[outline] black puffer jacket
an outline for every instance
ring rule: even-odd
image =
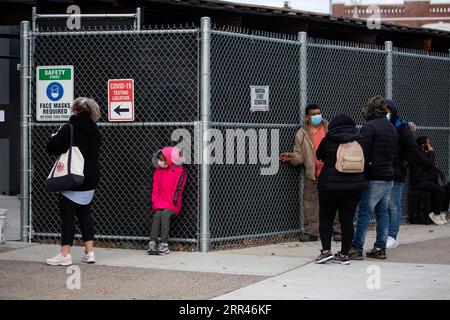
[[[97,124],[91,120],[89,116],[73,116],[70,117],[69,122],[73,125],[74,133],[74,145],[78,147],[84,158],[84,182],[81,186],[71,189],[73,191],[83,191],[95,189],[98,185],[100,176],[99,161],[99,156],[101,141],[101,136]],[[47,144],[47,151],[51,154],[57,156],[68,151],[70,144],[70,127],[68,123],[59,129],[58,133],[51,138],[50,139]]]
[[[394,171],[393,167],[398,148],[398,135],[396,130],[392,124],[387,119],[385,115],[374,115],[368,119],[361,129],[361,133],[364,138],[365,145],[367,152],[365,172],[366,179],[371,180],[394,181]]]
[[[427,153],[420,148],[418,148],[415,154],[414,161],[411,162],[410,167],[411,179],[413,184],[417,184],[426,181],[437,181],[437,168],[435,165],[435,155],[434,151],[430,151]]]
[[[411,164],[414,160],[418,147],[414,137],[409,127],[408,123],[398,116],[398,110],[395,104],[392,100],[386,99],[388,108],[391,112],[391,117],[390,121],[395,128],[396,128],[399,140],[398,143],[398,150],[397,155],[394,161],[394,180],[398,182],[405,182],[407,173],[408,164]]]
[[[335,166],[337,151],[340,144],[355,141],[355,140],[364,148],[364,141],[363,136],[359,133],[353,120],[345,114],[342,114],[335,117],[330,123],[328,128],[329,130],[325,137],[321,142],[316,153],[317,159],[324,161],[324,166],[318,179],[318,189],[321,191],[363,191],[365,186],[365,180],[364,173],[342,173],[336,170]]]

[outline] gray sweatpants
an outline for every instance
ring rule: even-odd
[[[175,213],[171,210],[159,210],[155,212],[152,220],[152,224],[150,236],[150,241],[157,241],[159,234],[161,237],[161,242],[166,243],[168,242],[170,227],[171,218]]]

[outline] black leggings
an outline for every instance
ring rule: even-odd
[[[348,255],[354,235],[354,225],[353,223],[356,210],[362,196],[362,191],[358,192],[348,191],[319,191],[319,231],[323,250],[331,250],[331,244],[333,229],[332,225],[337,211],[339,211],[339,219],[342,231],[341,254]]]
[[[450,197],[450,183],[444,186],[440,186],[436,183],[429,181],[420,184],[420,190],[430,192],[430,211],[438,215],[439,215],[441,211],[447,211],[449,207]]]
[[[76,214],[79,223],[84,242],[94,240],[94,235],[95,233],[93,220],[91,216],[90,211],[91,204],[85,205],[81,205],[74,202],[62,195],[59,195],[59,209],[61,220],[61,225],[62,241],[61,245],[68,245],[72,246],[75,234],[75,216]]]

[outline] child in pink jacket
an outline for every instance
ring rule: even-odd
[[[151,199],[153,215],[148,254],[153,255],[164,255],[169,253],[168,242],[171,218],[179,215],[182,203],[182,195],[186,181],[187,176],[186,169],[180,164],[180,150],[175,147],[167,147],[156,152],[152,160],[155,169],[153,177],[153,186]],[[161,242],[157,244],[159,234],[161,237]]]

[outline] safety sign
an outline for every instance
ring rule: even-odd
[[[108,82],[108,121],[134,121],[135,118],[134,113],[134,79],[110,79]]]
[[[36,121],[67,121],[70,116],[70,108],[74,100],[74,70],[73,66],[38,66],[36,72]]]

